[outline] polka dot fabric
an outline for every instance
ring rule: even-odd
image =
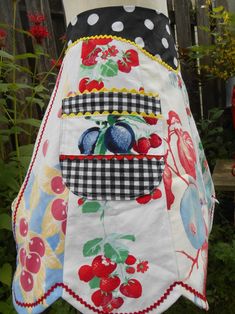
[[[73,21],[68,25],[67,36],[69,44],[75,41],[79,38],[98,35],[112,35],[122,37],[132,41],[154,56],[156,56],[174,69],[178,68],[177,53],[173,37],[170,30],[169,19],[165,15],[154,10],[140,7],[130,6],[107,7],[86,11],[81,14]]]

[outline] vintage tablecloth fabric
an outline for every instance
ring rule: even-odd
[[[54,89],[38,134],[31,162],[26,177],[17,197],[12,204],[12,221],[17,250],[17,266],[12,286],[14,306],[18,313],[40,313],[61,297],[84,314],[97,313],[163,313],[183,295],[199,307],[208,310],[206,287],[208,252],[208,239],[212,228],[215,202],[215,192],[210,172],[194,119],[191,113],[187,91],[181,75],[179,61],[168,19],[165,15],[151,9],[130,6],[101,8],[84,12],[71,22],[67,30],[68,46]]]

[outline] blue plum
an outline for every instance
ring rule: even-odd
[[[185,231],[190,242],[195,249],[201,248],[206,239],[206,231],[202,211],[202,207],[199,195],[198,190],[194,184],[190,184],[185,191],[181,201],[180,207],[180,211]]]
[[[92,128],[87,129],[81,136],[78,143],[78,148],[79,148],[81,153],[84,154],[91,154],[94,152],[95,146],[99,136],[100,132],[100,128],[96,127],[92,127]]]
[[[132,147],[135,141],[135,135],[132,129],[127,123],[123,122],[118,122],[108,128],[105,133],[104,140],[105,147],[110,151],[114,153],[127,153]]]

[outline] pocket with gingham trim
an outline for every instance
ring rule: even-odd
[[[163,136],[165,131],[165,121],[162,117],[159,97],[138,93],[105,91],[103,92],[94,92],[75,95],[64,99],[62,105],[62,129],[60,151],[60,164],[63,178],[66,185],[74,194],[93,200],[131,200],[143,195],[150,194],[161,184],[164,167],[164,153],[165,153]]]

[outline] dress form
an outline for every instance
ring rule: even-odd
[[[87,1],[81,0],[63,0],[63,4],[64,6],[67,24],[71,21],[79,14],[85,11],[101,7],[111,6],[130,5],[134,5],[152,9],[157,10],[168,16],[167,4],[166,0],[85,0]]]

